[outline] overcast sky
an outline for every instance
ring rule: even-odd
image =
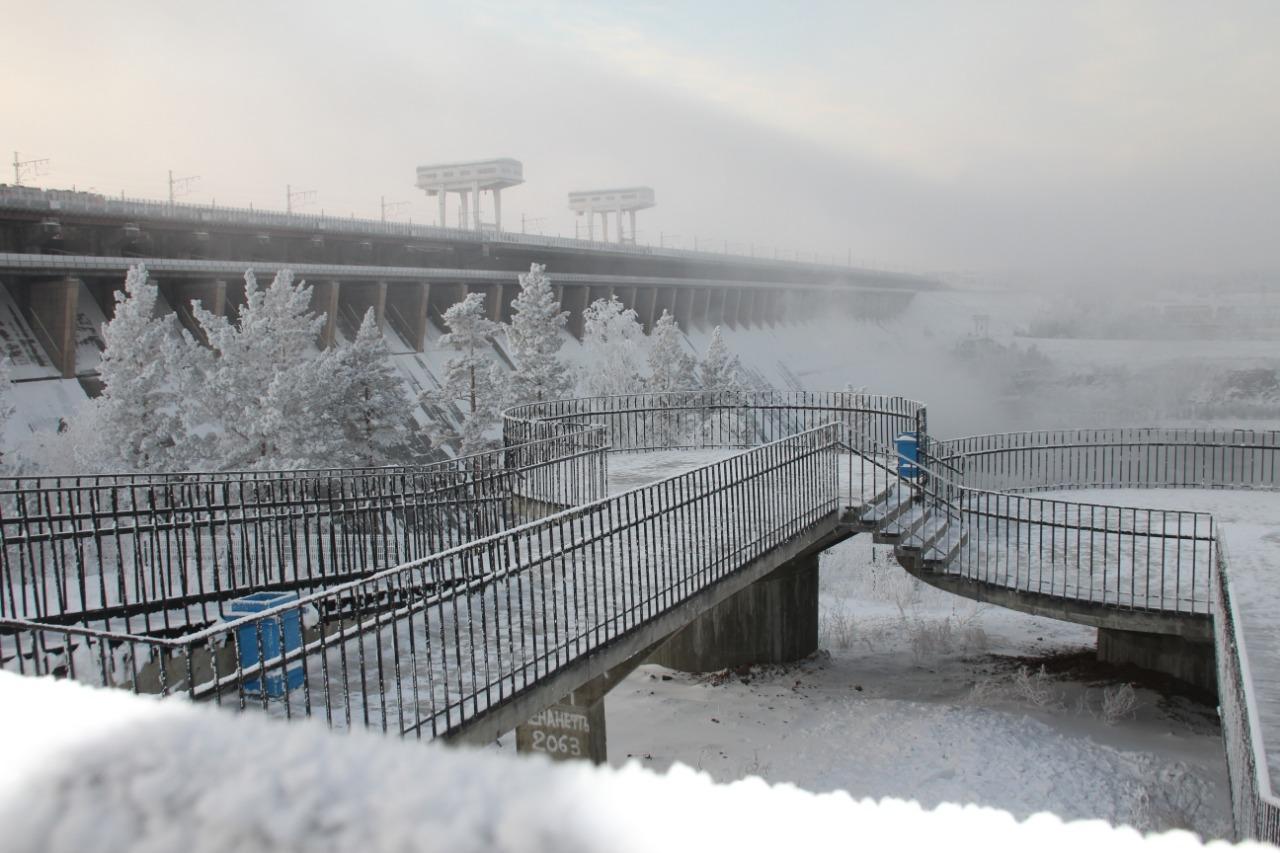
[[[72,2],[12,4],[0,30],[0,142],[6,151],[51,158],[51,170],[36,183],[161,198],[168,171],[201,176],[188,200],[283,208],[286,184],[317,191],[312,210],[377,217],[380,197],[409,203],[400,216],[434,223],[436,206],[412,186],[417,164],[509,155],[523,161],[527,184],[504,194],[504,225],[518,227],[522,212],[548,233],[575,233],[565,196],[570,189],[637,184],[654,186],[659,206],[639,214],[640,241],[676,240],[720,247],[817,251],[870,264],[925,271],[1028,271],[1033,276],[1103,270],[1169,272],[1280,269],[1280,2],[1043,2],[699,2],[539,3],[465,2]]]

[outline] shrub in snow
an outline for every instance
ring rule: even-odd
[[[461,424],[439,424],[434,439],[459,446],[463,452],[474,452],[486,449],[494,444],[493,432],[499,421],[500,408],[505,395],[505,377],[491,357],[492,349],[490,338],[501,326],[485,316],[483,294],[472,293],[445,311],[444,320],[450,331],[442,337],[441,344],[454,350],[456,354],[446,361],[444,379],[441,389],[423,394],[426,401],[445,408],[460,408],[462,413]]]
[[[174,315],[156,316],[157,286],[149,282],[145,267],[139,266],[129,269],[123,291],[116,292],[114,317],[101,328],[105,345],[98,373],[104,385],[102,395],[81,413],[80,418],[92,422],[91,434],[96,437],[95,466],[102,470],[148,472],[181,469],[190,465],[188,430],[183,418],[184,378],[196,345],[188,333],[178,331]]]
[[[506,332],[515,368],[509,378],[508,396],[511,404],[558,399],[569,396],[572,386],[570,374],[558,355],[563,342],[561,334],[569,314],[561,310],[543,264],[531,264],[529,273],[519,275],[520,291],[512,303],[512,320]]]
[[[616,297],[594,301],[585,311],[583,345],[585,356],[578,378],[578,393],[589,396],[637,393],[643,386],[645,355],[643,329],[634,310],[626,309]]]
[[[212,427],[208,448],[211,464],[222,469],[248,469],[294,468],[324,465],[342,441],[330,412],[329,376],[323,365],[316,363],[314,342],[326,319],[310,312],[311,288],[302,283],[294,284],[292,271],[281,270],[267,289],[260,288],[252,271],[246,273],[246,300],[235,323],[196,304],[193,311],[211,348],[200,353],[195,367],[200,381],[191,398],[194,405],[193,420]]]
[[[1032,673],[1026,666],[1021,666],[1012,679],[1012,689],[1015,696],[1025,702],[1039,708],[1048,708],[1060,704],[1060,692],[1053,687],[1051,679],[1042,664],[1038,672]]]
[[[1102,701],[1102,719],[1109,725],[1113,725],[1122,719],[1134,717],[1139,704],[1136,694],[1132,686],[1128,683],[1104,689]]]

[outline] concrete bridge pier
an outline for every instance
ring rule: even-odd
[[[1217,693],[1216,662],[1213,640],[1183,637],[1173,634],[1159,634],[1098,627],[1097,658],[1102,662],[1121,665],[1130,665],[1168,675],[1213,693]]]
[[[818,650],[818,554],[796,557],[700,616],[668,639],[651,657],[649,662],[688,672],[708,672],[752,664],[785,663],[802,659]]]
[[[20,309],[53,364],[63,378],[74,378],[76,374],[76,321],[81,280],[75,277],[63,277],[55,279],[31,282],[21,286],[18,301]]]
[[[598,678],[546,708],[515,729],[517,753],[545,755],[554,761],[589,760],[596,764],[604,764],[607,760],[605,694],[611,685]]]

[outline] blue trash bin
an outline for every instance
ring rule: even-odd
[[[919,442],[917,432],[905,432],[898,435],[895,441],[898,457],[898,473],[901,479],[913,480],[919,477],[918,457]]]
[[[240,665],[244,668],[272,661],[282,655],[281,642],[283,637],[284,653],[301,648],[302,638],[300,612],[294,609],[260,620],[246,623],[236,629]],[[303,683],[304,672],[301,660],[294,661],[282,672],[278,661],[266,664],[266,674],[246,679],[243,683],[244,693],[261,695],[264,691],[268,697],[280,697]],[[226,619],[231,621],[262,612],[280,605],[297,601],[297,594],[290,592],[259,592],[231,601],[227,610]]]

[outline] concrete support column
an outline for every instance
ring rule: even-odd
[[[1116,629],[1098,628],[1097,657],[1099,661],[1120,665],[1130,665],[1172,676],[1200,688],[1217,693],[1216,662],[1213,642],[1209,640],[1189,639],[1174,635],[1154,634]]]
[[[722,325],[726,326],[732,329],[738,328],[738,313],[741,294],[740,290],[735,288],[724,291],[724,302],[722,308]]]
[[[465,190],[459,190],[460,204],[458,222],[458,228],[465,230],[469,228],[468,207],[469,202],[468,197],[468,192]]]
[[[430,285],[426,282],[398,282],[387,290],[387,314],[392,326],[410,348],[417,352],[422,352],[425,345],[427,317],[430,293]]]
[[[688,287],[679,289],[676,293],[674,304],[674,316],[681,329],[687,332],[692,326],[693,307],[695,291]]]
[[[607,212],[601,212],[602,238],[601,238],[603,242],[609,242],[608,216]]]
[[[716,326],[723,325],[725,316],[726,290],[723,288],[716,288],[709,291],[709,297],[707,321],[708,328],[713,328]]]
[[[495,224],[497,230],[501,231],[501,190],[497,188],[493,189]]]
[[[545,755],[554,761],[589,760],[596,764],[604,764],[607,760],[606,720],[604,699],[606,687],[596,679],[530,718],[527,722],[516,727],[516,744],[518,753]]]
[[[495,283],[490,285],[486,297],[486,304],[489,314],[489,319],[495,322],[501,322],[503,309],[504,285]]]
[[[74,378],[76,374],[75,352],[76,348],[75,334],[79,292],[81,280],[72,276],[49,281],[37,282],[30,285],[27,298],[28,320],[55,366],[64,378]]]
[[[594,241],[595,226],[595,212],[593,208],[588,208],[586,215],[588,226],[588,238],[590,241]]]
[[[375,322],[380,330],[385,328],[387,281],[357,283],[348,281],[339,291],[339,313],[344,316],[342,322],[345,328],[349,325],[348,333],[354,335],[368,310],[373,309]]]
[[[754,309],[756,290],[740,290],[740,303],[738,317],[739,327],[748,328],[752,325],[752,321],[754,317]]]
[[[568,312],[567,329],[579,342],[583,339],[585,331],[585,311],[588,305],[589,293],[589,288],[585,286],[572,286],[562,289],[561,294],[561,307]]]
[[[700,329],[705,329],[709,327],[709,312],[711,293],[711,289],[703,288],[695,292],[693,299],[693,307],[691,321]]]
[[[688,672],[714,671],[752,664],[786,663],[801,659],[815,652],[818,646],[818,555],[797,557],[702,615],[676,633],[651,656],[650,662]]]
[[[474,228],[477,231],[481,229],[481,216],[480,211],[481,203],[481,191],[479,182],[478,181],[473,184],[472,196]]]
[[[657,289],[653,287],[637,288],[636,307],[638,318],[646,334],[651,332],[656,321],[655,311],[657,296]]]
[[[616,208],[617,238],[617,242],[620,244],[625,242],[624,226],[623,211],[621,207]]]
[[[324,314],[325,322],[319,333],[318,344],[323,350],[335,346],[338,315],[339,311],[341,283],[335,280],[312,282],[311,310],[317,314]]]
[[[629,212],[630,228],[631,241],[634,245],[636,241],[636,210],[630,210]]]

